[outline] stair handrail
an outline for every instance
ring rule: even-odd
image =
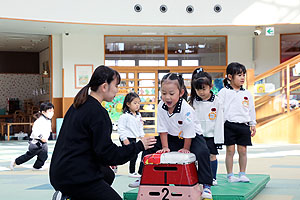
[[[273,68],[263,73],[256,76],[255,75],[254,82],[256,82],[260,80],[270,76],[284,69],[289,65],[290,68],[294,66],[296,64],[300,62],[300,54],[288,60]]]
[[[286,89],[287,86],[286,85],[281,87],[280,87],[273,91],[264,95],[259,97],[260,98],[255,99],[255,104],[256,106],[254,107],[258,107],[265,101],[258,103],[260,104],[256,104],[256,102],[258,102],[264,98],[268,96],[281,90]],[[300,79],[298,79],[290,83],[290,87],[294,86],[295,85],[300,83]],[[295,88],[291,88],[291,91],[293,91],[299,88],[300,88],[300,85],[296,86]]]

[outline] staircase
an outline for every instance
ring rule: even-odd
[[[300,76],[296,76],[296,64],[300,63],[300,55],[298,55],[270,70],[251,79],[253,82],[248,82],[248,86],[257,83],[258,88],[260,88],[255,95],[255,105],[257,121],[257,131],[256,136],[252,139],[256,143],[279,143],[300,144],[300,108],[293,107],[293,104],[300,102]]]

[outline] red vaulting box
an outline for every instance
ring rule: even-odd
[[[191,153],[187,154],[176,152],[169,152],[171,153],[156,154],[152,154],[144,156],[144,163],[145,165],[143,170],[143,174],[141,180],[141,185],[170,185],[170,184],[186,186],[191,186],[197,184],[198,182],[197,170],[195,164],[196,159],[195,155]]]

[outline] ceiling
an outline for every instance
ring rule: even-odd
[[[113,35],[188,35],[233,35],[254,36],[253,32],[254,32],[256,26],[160,26],[156,25],[152,26],[113,25],[93,24],[79,24],[59,22],[44,22],[30,21],[6,19],[0,19],[0,51],[22,51],[37,52],[41,51],[49,46],[48,35],[69,33],[70,34],[90,34]],[[275,34],[290,33],[300,33],[300,24],[283,24],[281,25],[272,25],[275,29]]]

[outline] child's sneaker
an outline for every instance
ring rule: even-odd
[[[213,186],[219,185],[218,184],[216,179],[213,179]]]
[[[229,176],[227,179],[228,182],[231,183],[240,182],[240,179],[234,176]]]
[[[250,181],[251,180],[247,177],[248,176],[242,175],[239,177],[240,181],[240,182],[249,183]]]
[[[37,168],[39,169],[33,167],[32,170],[33,171],[45,171],[47,169],[42,167],[41,168]]]
[[[9,166],[11,170],[14,170],[15,166],[16,166],[15,159],[11,161],[10,166]]]
[[[129,173],[129,177],[136,178],[140,178],[141,176],[141,175],[135,172],[133,173]]]
[[[140,186],[140,178],[138,179],[134,182],[129,184],[128,186],[132,188],[135,188]]]
[[[205,199],[212,199],[212,196],[210,188],[204,188],[202,194],[202,198]]]

